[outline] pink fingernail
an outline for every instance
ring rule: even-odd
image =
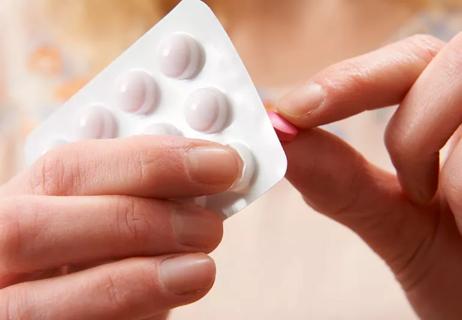
[[[278,114],[272,111],[268,111],[268,114],[273,126],[276,131],[276,133],[281,142],[290,142],[294,140],[298,134],[299,130],[292,124]]]

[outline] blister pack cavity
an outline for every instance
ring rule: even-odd
[[[238,152],[244,163],[242,178],[227,192],[198,199],[197,203],[219,211],[229,217],[249,205],[283,178],[287,165],[286,157],[255,87],[228,36],[211,10],[200,0],[184,0],[170,13],[52,115],[30,135],[26,145],[26,161],[32,163],[50,149],[60,145],[87,139],[112,139],[137,135],[175,135],[212,141],[231,146]]]

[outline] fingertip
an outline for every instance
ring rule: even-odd
[[[168,257],[161,262],[159,268],[159,277],[162,284],[167,291],[175,295],[182,296],[203,296],[211,289],[215,281],[216,269],[215,263],[207,254],[200,253],[191,254],[169,257]]]
[[[293,124],[300,128],[310,128],[314,126],[312,114],[322,106],[326,99],[326,93],[323,87],[319,84],[315,82],[310,82],[307,84],[299,87],[283,97],[276,103],[276,109],[278,113]]]
[[[435,195],[437,190],[438,180],[438,171],[426,168],[422,170],[415,170],[415,172],[408,174],[404,173],[402,169],[398,171],[397,176],[404,193],[408,198],[412,202],[418,205],[428,205],[433,199]]]
[[[243,168],[243,161],[237,152],[233,148],[217,144],[212,144],[204,146],[196,146],[186,151],[186,169],[191,181],[200,185],[205,185],[212,186],[221,191],[225,191],[231,187],[241,176]]]
[[[282,143],[286,143],[291,142],[296,139],[297,135],[298,135],[299,131],[296,126],[295,126],[277,113],[269,110],[268,115],[273,126],[279,139]]]
[[[209,253],[215,249],[220,243],[223,237],[223,220],[219,214],[190,203],[174,204],[174,213],[172,216],[172,224],[175,236],[178,242],[187,249],[192,250],[196,250]]]

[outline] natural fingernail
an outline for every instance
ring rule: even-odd
[[[326,95],[324,90],[322,86],[316,83],[312,82],[307,85],[299,88],[286,96],[279,102],[278,107],[278,111],[282,114],[289,117],[293,118],[306,117],[316,109],[320,107],[323,103],[325,99]]]
[[[190,206],[182,204],[175,207],[172,217],[172,223],[174,232],[178,243],[185,246],[199,249],[200,251],[205,250],[212,250],[217,245],[221,238],[222,234],[222,222],[218,216],[211,212],[209,213],[192,205]]]
[[[185,295],[208,290],[213,284],[215,277],[215,263],[207,255],[201,254],[190,254],[165,259],[160,265],[159,276],[164,287],[171,292],[178,295]]]
[[[186,162],[190,177],[194,182],[203,184],[216,185],[231,186],[241,175],[243,165],[240,157],[234,150],[228,147],[221,147],[204,146],[192,148],[187,153]]]

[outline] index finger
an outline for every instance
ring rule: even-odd
[[[232,148],[207,141],[193,140],[180,137],[140,136],[131,138],[112,140],[91,140],[59,147],[45,155],[34,165],[8,183],[2,192],[9,194],[31,194],[60,196],[71,195],[120,195],[143,196],[159,198],[193,197],[227,191],[240,176],[243,164],[238,154]]]
[[[278,112],[291,122],[301,128],[310,128],[343,119],[367,110],[398,104],[405,96],[419,76],[444,45],[442,41],[431,36],[425,35],[416,35],[367,54],[341,62],[322,71],[316,75],[305,84],[296,89],[281,99],[277,104]]]

